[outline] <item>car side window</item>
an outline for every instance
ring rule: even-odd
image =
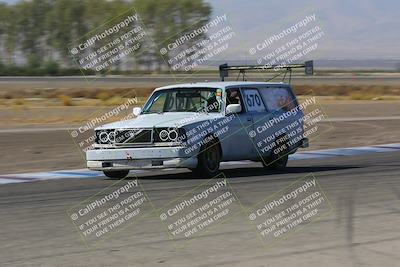
[[[228,106],[230,104],[240,104],[242,106],[240,97],[240,93],[239,89],[227,89],[226,92],[226,106]]]
[[[247,89],[242,89],[242,92],[247,111],[252,112],[265,112],[266,110],[263,100],[260,95],[258,89],[250,89],[245,88]]]
[[[290,92],[288,88],[280,87],[270,87],[268,88],[264,88],[260,90],[263,98],[267,106],[268,110],[273,111],[281,110],[288,111],[296,107],[296,102],[291,92]]]

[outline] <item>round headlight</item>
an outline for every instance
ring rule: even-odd
[[[112,132],[108,133],[108,140],[113,143],[115,142],[115,131],[110,131]]]
[[[175,130],[171,130],[168,132],[168,136],[170,140],[171,141],[176,141],[178,137],[178,132]]]
[[[160,139],[163,141],[167,141],[169,137],[168,138],[169,134],[167,130],[162,130],[159,134]]]
[[[99,140],[103,143],[107,143],[107,142],[109,139],[108,133],[104,131],[100,133],[99,136]]]

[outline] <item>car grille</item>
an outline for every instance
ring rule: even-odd
[[[105,130],[96,130],[96,138],[95,142],[98,144],[113,144],[118,145],[139,144],[148,144],[152,143],[153,139],[153,130],[149,129],[118,129],[112,130],[109,129]]]
[[[141,144],[152,143],[152,130],[142,129],[116,129],[115,132],[115,144]]]

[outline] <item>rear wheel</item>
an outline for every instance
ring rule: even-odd
[[[196,169],[191,169],[196,173],[200,173],[198,174],[204,175],[208,177],[212,177],[218,174],[220,164],[221,156],[221,152],[218,141],[214,139],[213,139],[201,148],[201,152],[198,156],[198,164]]]
[[[276,170],[282,170],[286,168],[288,160],[289,154],[289,148],[286,142],[284,141],[279,142],[279,140],[284,140],[284,138],[281,138],[277,139],[276,144],[274,147],[274,149],[269,157],[264,158],[262,162],[265,169],[266,168]]]
[[[124,178],[129,174],[129,170],[122,170],[120,171],[103,171],[104,175],[110,178],[115,179],[120,179]]]

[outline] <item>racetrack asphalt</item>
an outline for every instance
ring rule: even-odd
[[[185,170],[164,171],[140,174],[136,177],[132,175],[121,183],[138,180],[152,204],[143,206],[142,212],[148,214],[102,242],[85,244],[67,212],[72,207],[106,188],[113,189],[118,187],[116,181],[101,177],[93,179],[54,180],[4,185],[0,186],[0,266],[325,266],[397,266],[400,261],[400,183],[400,152],[391,152],[366,155],[292,161],[285,172],[266,171],[257,163],[246,165],[228,165],[221,170],[242,206],[240,212],[201,235],[183,239],[172,240],[159,216],[166,204],[189,192],[209,180],[196,176]],[[284,238],[273,238],[270,246],[265,246],[248,218],[248,212],[258,203],[311,173],[331,204],[331,210],[319,219],[303,226]],[[104,195],[104,191],[96,197]]]

